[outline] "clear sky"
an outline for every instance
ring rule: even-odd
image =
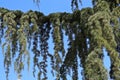
[[[26,12],[30,10],[34,10],[34,11],[36,10],[42,12],[46,15],[50,14],[48,13],[63,12],[71,12],[69,13],[73,12],[71,10],[71,0],[41,0],[40,3],[39,7],[40,7],[39,9],[37,5],[36,7],[36,4],[32,1],[34,0],[0,0],[0,7],[2,7],[12,10],[20,10],[24,12]],[[1,48],[1,44],[0,47],[0,80],[6,80],[5,75],[5,71],[3,65],[3,57]],[[23,77],[22,80],[35,80],[37,79],[33,78],[32,73],[32,67],[30,67],[30,71],[28,72],[26,69],[28,68],[25,68],[25,71],[21,72],[23,73]],[[16,75],[16,74],[13,69],[13,66],[12,66],[10,71],[9,78],[11,80],[17,80]],[[83,4],[80,8],[91,6],[92,6],[91,1],[92,0],[81,0],[83,1]],[[109,63],[109,59],[107,57],[105,60],[106,67],[109,68],[109,65],[106,65]],[[51,76],[51,74],[49,71],[48,76],[49,74],[49,79],[47,80],[53,80]],[[52,48],[54,47],[50,47],[50,49],[48,50],[53,51]],[[81,77],[82,76],[79,76],[79,80],[82,80]],[[32,61],[31,59],[31,64],[33,64]],[[31,56],[33,56],[32,54]],[[52,41],[51,42],[52,44]]]

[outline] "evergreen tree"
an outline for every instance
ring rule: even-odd
[[[4,66],[6,70],[6,76],[7,80],[8,80],[9,69],[11,65],[13,59],[15,59],[14,64],[14,69],[17,73],[19,78],[21,76],[21,72],[26,64],[25,61],[27,57],[27,64],[29,69],[30,59],[30,54],[32,54],[28,51],[32,46],[32,50],[34,55],[33,59],[34,61],[33,73],[33,76],[35,76],[36,66],[39,70],[38,75],[38,80],[48,80],[47,77],[47,70],[46,68],[48,64],[47,59],[50,58],[51,62],[52,71],[56,76],[56,80],[67,80],[66,75],[68,75],[71,70],[72,74],[72,80],[78,80],[78,73],[81,72],[77,69],[81,66],[78,65],[78,60],[80,60],[82,69],[84,70],[82,72],[83,80],[108,80],[108,75],[109,73],[111,79],[118,80],[120,80],[120,54],[119,56],[120,50],[120,0],[92,0],[93,6],[93,8],[85,8],[81,10],[78,9],[78,4],[83,2],[76,0],[72,0],[71,4],[73,12],[74,13],[53,13],[46,16],[42,13],[37,11],[33,11],[31,10],[25,13],[21,11],[17,10],[16,11],[10,10],[4,8],[0,8],[0,19],[1,23],[0,28],[0,39],[2,38],[6,39],[4,44],[1,40],[3,51],[4,59]],[[103,64],[103,56],[104,58],[103,48],[106,48],[107,51],[111,62],[110,72],[108,73]],[[53,39],[54,45],[54,53],[49,52],[48,49],[49,47],[48,40],[50,37],[51,34]],[[66,53],[64,47],[63,35],[64,35],[68,36],[69,42],[68,46],[69,46],[68,50]],[[39,3],[39,0],[35,0],[35,2]],[[43,60],[39,60],[40,57]],[[43,77],[39,76],[43,75]]]

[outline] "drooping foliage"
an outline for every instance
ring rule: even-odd
[[[2,8],[0,8],[0,40],[5,38],[5,42],[1,41],[2,46],[3,50],[4,60],[4,66],[6,70],[6,74],[7,80],[8,80],[8,77],[9,69],[12,63],[14,63],[14,68],[18,75],[18,77],[21,76],[21,71],[23,70],[26,63],[26,61],[29,69],[30,61],[30,54],[34,53],[33,59],[34,63],[33,68],[33,76],[35,76],[36,70],[40,70],[36,72],[38,72],[38,80],[48,80],[47,75],[48,58],[50,59],[51,63],[52,73],[56,75],[56,80],[67,80],[67,76],[68,74],[72,75],[72,80],[78,80],[79,77],[78,74],[80,72],[78,68],[81,67],[83,68],[82,72],[83,80],[108,80],[108,75],[109,73],[111,79],[118,80],[120,80],[120,1],[118,0],[92,0],[93,4],[93,8],[85,8],[81,10],[78,10],[78,0],[72,0],[71,4],[73,9],[73,13],[53,13],[46,16],[42,13],[35,11],[31,10],[25,13],[19,10],[15,11]],[[103,53],[103,48],[106,48],[107,51],[111,62],[110,72],[108,73],[107,69],[104,67],[103,62],[104,54],[106,53]],[[51,34],[53,36],[52,37],[54,45],[54,53],[52,53],[48,51],[49,47],[49,43],[48,41],[50,37]],[[69,45],[67,52],[65,52],[64,44],[64,35],[68,36],[68,43],[69,41],[68,47]],[[29,52],[29,50],[32,50],[32,53]],[[79,62],[81,63],[79,66]]]

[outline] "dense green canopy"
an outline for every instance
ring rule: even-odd
[[[0,28],[0,39],[5,39],[5,40],[4,44],[1,40],[3,50],[4,60],[4,66],[6,70],[6,77],[8,77],[9,69],[11,65],[11,63],[14,63],[14,68],[18,75],[20,76],[23,69],[25,65],[27,60],[28,67],[29,67],[30,61],[30,54],[29,49],[32,49],[34,56],[33,58],[34,60],[33,76],[35,76],[36,67],[36,65],[39,70],[38,75],[38,80],[47,80],[47,70],[46,68],[48,64],[48,58],[50,58],[51,62],[52,71],[55,76],[56,76],[56,80],[67,80],[66,75],[68,75],[71,70],[72,74],[72,80],[78,80],[78,74],[80,71],[78,70],[79,64],[78,66],[79,59],[81,63],[81,67],[83,68],[82,74],[83,76],[83,80],[108,80],[108,74],[110,74],[110,77],[115,80],[120,80],[120,59],[119,55],[120,51],[120,0],[93,0],[93,8],[85,8],[81,10],[78,10],[78,1],[76,0],[72,0],[73,13],[53,13],[46,16],[44,14],[37,11],[33,11],[31,10],[25,13],[21,11],[17,10],[15,11],[2,8],[0,8],[0,19],[1,23]],[[103,48],[107,48],[106,49],[110,58],[111,62],[110,72],[108,73],[103,64],[103,56],[104,58]],[[50,37],[51,34],[53,39],[54,45],[54,53],[52,53],[48,51],[49,45],[48,41]],[[69,47],[67,52],[65,52],[64,45],[63,37],[64,35],[68,36],[69,43],[68,45]],[[76,8],[73,7],[76,6]]]

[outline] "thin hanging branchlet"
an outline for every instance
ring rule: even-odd
[[[42,57],[42,61],[39,62],[39,67],[41,70],[41,74],[45,75],[44,76],[44,78],[42,79],[47,80],[47,73],[46,75],[47,71],[46,67],[47,69],[47,65],[48,51],[48,42],[47,42],[49,38],[50,28],[51,30],[50,25],[51,24],[47,23],[44,25],[39,27],[39,31],[40,37],[39,35],[39,40],[40,46],[39,44],[41,56]]]
[[[52,34],[54,45],[54,51],[55,49],[53,56],[54,54],[54,60],[55,58],[54,62],[55,60],[55,64],[53,68],[57,73],[56,78],[58,80],[60,76],[60,72],[59,71],[62,61],[62,56],[64,56],[64,51],[65,53],[63,43],[63,34],[61,28],[62,28],[60,18],[61,20],[61,14],[60,13],[56,13],[54,16],[54,14],[48,15],[51,17],[50,22],[52,22],[53,30]]]
[[[73,80],[77,80],[78,79],[78,75],[75,74],[78,74],[77,67],[76,66],[78,65],[77,58],[77,51],[75,45],[77,44],[73,44],[76,42],[71,42],[71,47],[69,48],[64,61],[63,62],[62,66],[60,68],[60,74],[62,75],[60,75],[63,80],[67,78],[66,77],[65,78],[66,74],[72,75],[70,73],[70,71],[73,71],[72,76],[75,76],[71,78],[73,78]],[[70,58],[70,56],[71,56],[71,57]],[[75,67],[76,67],[76,68],[75,69]]]
[[[72,67],[72,73],[73,71],[72,79],[74,80],[78,80],[78,63],[77,54],[75,60],[74,58],[74,63]]]
[[[82,6],[82,1],[80,0],[71,0],[71,6],[73,11],[78,10],[79,10],[79,2]]]
[[[14,20],[15,16],[16,17],[13,12],[9,12],[5,14],[3,18],[3,23],[6,27],[7,25],[7,30],[5,31],[5,35],[6,41],[3,45],[2,48],[3,46],[3,52],[6,47],[7,49],[5,53],[4,51],[3,53],[5,56],[4,60],[4,64],[6,69],[6,79],[8,80],[9,66],[10,68],[11,62],[11,57],[14,55],[10,53],[12,53],[11,48],[12,50],[13,46],[12,47],[10,46],[14,43],[9,43],[13,41],[13,39],[12,38],[16,31],[14,28],[16,26],[16,22]]]
[[[37,30],[38,28],[37,19],[38,21],[37,14],[31,10],[28,12],[27,13],[29,16],[29,26],[27,30],[26,31],[27,37],[26,35],[27,39],[28,44],[29,43],[28,47],[30,50],[31,44],[31,43],[33,32],[34,34]]]
[[[34,55],[33,60],[34,65],[33,66],[33,75],[35,78],[35,74],[36,70],[35,67],[37,66],[38,62],[38,57],[40,56],[40,52],[37,48],[38,44],[37,45],[38,41],[37,33],[38,32],[34,33],[33,42],[32,46],[33,45],[32,51]]]
[[[30,54],[27,52],[27,42],[25,28],[26,28],[30,25],[27,24],[29,24],[27,20],[28,16],[24,15],[22,15],[20,19],[20,26],[18,27],[17,34],[18,43],[19,47],[18,52],[19,53],[17,57],[18,58],[16,58],[14,63],[15,67],[14,67],[17,73],[18,75],[19,73],[18,78],[20,74],[21,76],[21,72],[24,68],[24,64],[25,56]]]
[[[2,13],[0,13],[0,43],[1,45],[1,40],[4,34],[3,26],[3,22]]]

